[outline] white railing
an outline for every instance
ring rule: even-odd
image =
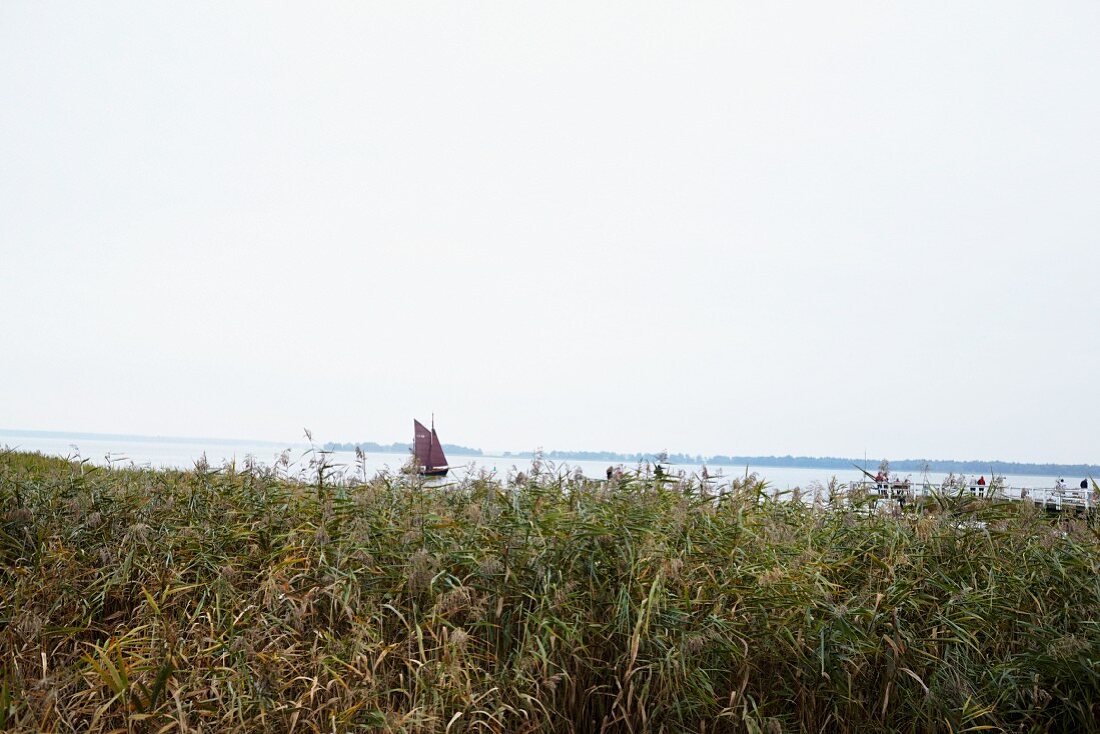
[[[941,487],[929,484],[917,484],[909,482],[885,482],[863,481],[852,484],[852,489],[864,491],[872,497],[885,499],[910,500],[929,497],[933,495],[956,496],[961,495],[984,499],[995,499],[1019,502],[1029,501],[1041,507],[1059,510],[1094,510],[1098,504],[1095,490],[1065,487],[1035,488],[1006,487],[994,484]]]

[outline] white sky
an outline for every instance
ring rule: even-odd
[[[296,440],[305,425],[323,440],[411,440],[411,418],[435,415],[443,440],[492,449],[668,450],[703,453],[1097,461],[1100,193],[1100,3],[1067,2],[439,3],[51,3],[4,1],[0,18],[0,427]]]

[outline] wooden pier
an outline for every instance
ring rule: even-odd
[[[927,483],[915,483],[908,481],[890,481],[880,482],[867,480],[852,483],[849,488],[855,493],[863,493],[870,498],[896,501],[903,505],[910,502],[917,503],[937,496],[946,497],[970,497],[995,501],[1028,502],[1043,510],[1054,512],[1091,513],[1095,511],[1098,501],[1096,490],[1064,487],[1038,488],[1009,487],[994,483],[987,485],[972,484],[961,486],[938,486]]]

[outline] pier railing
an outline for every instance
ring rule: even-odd
[[[852,490],[865,492],[872,497],[905,501],[913,501],[937,495],[946,496],[970,496],[975,498],[1019,502],[1030,502],[1044,509],[1060,511],[1093,511],[1098,505],[1096,490],[1064,487],[1038,488],[1008,487],[997,484],[982,485],[974,484],[959,486],[938,486],[927,483],[862,481],[851,484]]]

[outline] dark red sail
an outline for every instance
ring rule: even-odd
[[[445,466],[447,466],[447,460],[442,449],[438,435],[433,427],[431,431],[431,441],[429,461],[426,465],[429,469]]]
[[[430,430],[414,419],[414,435],[415,439],[414,448],[414,453],[420,466],[427,467],[431,467],[431,456],[432,434]]]

